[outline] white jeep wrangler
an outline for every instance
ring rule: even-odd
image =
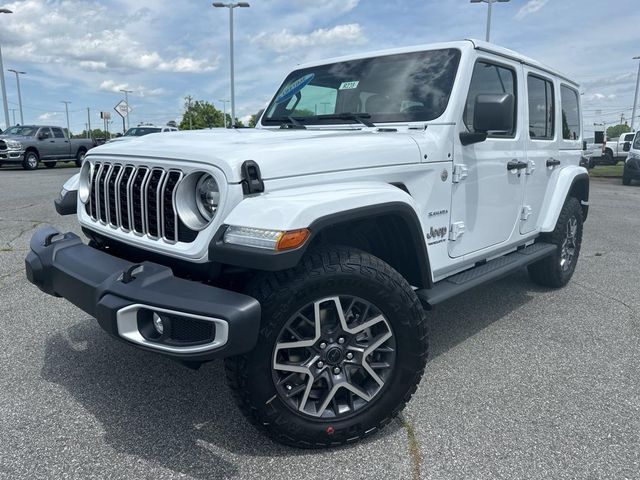
[[[577,84],[556,71],[512,51],[482,42],[468,40],[358,55],[303,65],[288,75],[254,129],[183,132],[105,145],[89,151],[78,178],[66,185],[58,202],[62,213],[76,213],[89,245],[75,235],[47,228],[34,234],[26,261],[27,278],[47,294],[64,297],[94,317],[107,332],[131,345],[171,357],[191,367],[223,357],[229,382],[246,417],[283,443],[304,447],[326,447],[359,439],[379,429],[403,408],[420,382],[428,355],[426,310],[449,298],[526,266],[534,282],[556,288],[567,284],[576,267],[588,205],[588,172],[579,165],[582,144],[580,100]]]

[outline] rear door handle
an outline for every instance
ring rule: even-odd
[[[507,163],[507,170],[509,171],[525,169],[527,168],[527,163],[525,162],[520,161],[516,160],[512,160]]]
[[[546,166],[552,168],[561,164],[562,163],[558,160],[553,158],[549,158],[546,162]]]

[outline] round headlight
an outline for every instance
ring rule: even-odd
[[[194,172],[185,177],[180,183],[176,195],[176,210],[178,215],[184,224],[189,228],[193,230],[199,231],[205,228],[215,217],[220,200],[220,189],[218,184],[213,176],[207,173],[199,172]]]
[[[85,205],[89,200],[91,189],[91,179],[93,167],[90,161],[84,161],[81,168],[80,175],[78,183],[78,196],[80,200]]]

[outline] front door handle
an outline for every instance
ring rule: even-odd
[[[525,162],[520,161],[516,160],[512,160],[507,163],[507,170],[509,171],[525,169],[527,168],[527,163]]]
[[[546,162],[546,166],[552,168],[561,164],[562,163],[558,160],[553,158],[549,158]]]

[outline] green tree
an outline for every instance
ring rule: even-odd
[[[213,104],[202,100],[190,101],[188,97],[185,101],[183,116],[179,126],[180,130],[199,129],[224,127],[224,116],[223,112],[215,108]],[[231,126],[231,117],[227,113],[227,125]]]
[[[253,116],[252,114],[248,124],[249,129],[250,128],[255,128],[255,127],[257,123],[257,116],[255,113]]]
[[[91,138],[107,138],[107,133],[104,131],[100,129],[93,129],[89,132],[91,133]],[[88,131],[84,130],[80,133],[72,135],[72,138],[87,138],[87,132]]]
[[[619,138],[622,134],[630,132],[631,128],[626,124],[620,124],[607,128],[606,134],[608,139]]]

